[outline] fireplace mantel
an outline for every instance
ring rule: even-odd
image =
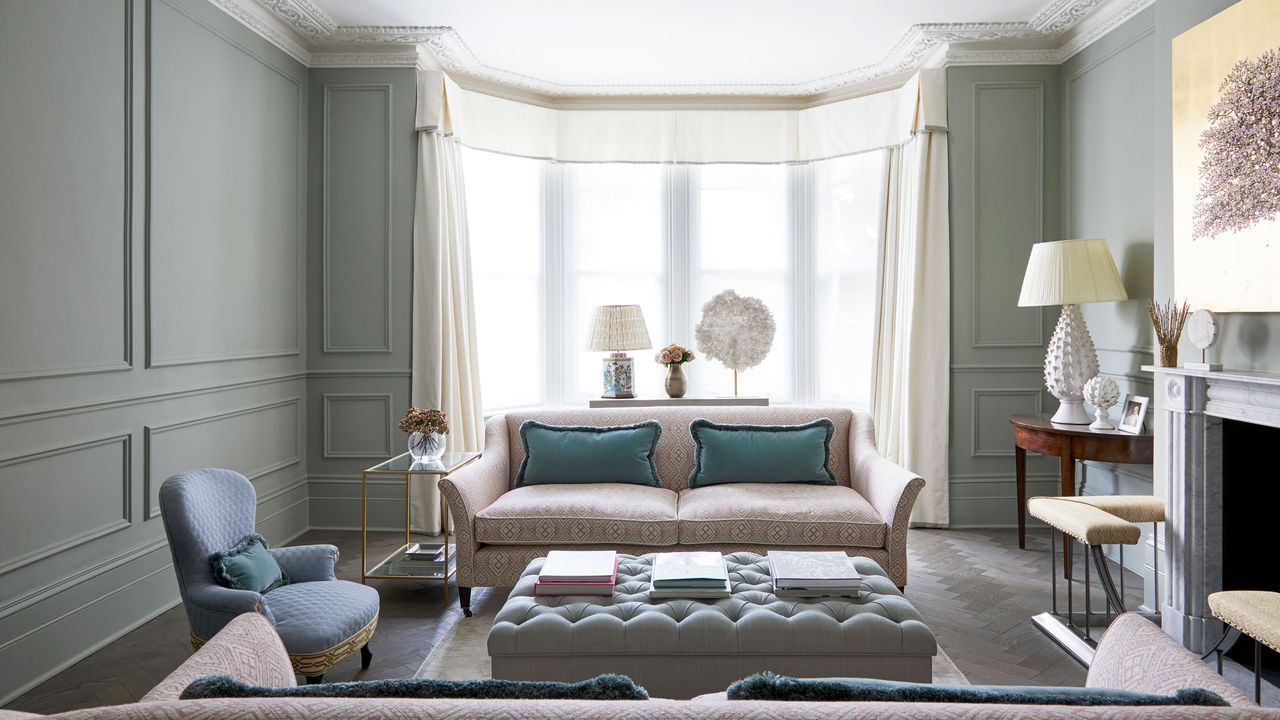
[[[1205,652],[1222,630],[1207,608],[1207,595],[1222,589],[1223,518],[1222,423],[1224,419],[1280,427],[1280,373],[1230,370],[1206,371],[1143,365],[1143,370],[1155,373],[1155,391],[1160,397],[1164,422],[1156,425],[1156,487],[1165,487],[1167,512],[1165,535],[1166,573],[1161,611],[1164,630],[1194,651]]]

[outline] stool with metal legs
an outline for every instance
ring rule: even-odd
[[[1124,613],[1126,608],[1123,587],[1123,564],[1120,589],[1114,582],[1103,551],[1103,545],[1133,545],[1139,542],[1142,533],[1134,521],[1163,521],[1163,502],[1150,496],[1102,496],[1094,497],[1031,498],[1027,504],[1029,514],[1088,547],[1084,557],[1084,616],[1082,627],[1077,629],[1071,577],[1067,578],[1067,613],[1064,621],[1058,610],[1056,560],[1051,562],[1052,612],[1039,614],[1032,620],[1036,625],[1083,664],[1088,666],[1092,659],[1094,643],[1092,628],[1093,612],[1091,593],[1091,564],[1095,567],[1106,601],[1104,612],[1109,623],[1113,612]],[[1056,558],[1056,533],[1051,533],[1051,553]],[[1143,613],[1152,620],[1159,616],[1154,613]]]
[[[1241,633],[1254,639],[1255,702],[1261,703],[1261,657],[1263,644],[1280,652],[1280,593],[1264,591],[1223,591],[1208,595],[1208,603],[1213,616],[1224,623],[1224,633],[1211,649],[1205,653],[1202,659],[1216,652],[1218,673],[1222,674],[1222,654],[1235,643]]]

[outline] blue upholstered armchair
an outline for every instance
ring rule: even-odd
[[[325,670],[360,649],[363,669],[367,669],[372,657],[367,645],[376,628],[379,615],[379,595],[372,587],[335,579],[334,567],[339,552],[332,544],[276,548],[269,550],[291,582],[263,594],[226,587],[215,582],[210,560],[213,554],[231,548],[255,531],[256,493],[251,483],[239,473],[221,469],[203,469],[173,475],[162,484],[159,494],[160,507],[183,602],[190,622],[193,648],[199,648],[233,618],[246,612],[257,612],[271,621],[289,653],[295,671],[311,682],[321,682]]]

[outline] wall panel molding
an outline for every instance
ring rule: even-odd
[[[1035,314],[1035,337],[1026,339],[992,340],[983,338],[979,320],[981,316],[976,288],[982,287],[979,249],[983,236],[980,232],[980,171],[982,152],[979,140],[983,92],[997,90],[1026,90],[1035,92],[1037,109],[1036,126],[1037,142],[1036,165],[1037,200],[1036,205],[1037,224],[1035,242],[1044,241],[1044,139],[1045,85],[1043,81],[1021,81],[980,81],[972,84],[972,142],[970,230],[972,242],[969,248],[970,258],[970,281],[973,291],[970,295],[971,329],[970,347],[974,349],[1007,349],[1044,346],[1044,330],[1043,311],[1037,308]]]
[[[294,242],[295,331],[292,345],[244,352],[208,355],[161,357],[155,351],[156,329],[153,322],[152,309],[154,300],[152,246],[154,158],[152,147],[152,106],[153,64],[150,38],[148,38],[146,72],[147,96],[146,125],[148,129],[146,145],[146,230],[144,234],[144,278],[145,368],[158,368],[297,356],[303,355],[301,328],[305,327],[305,304],[302,291],[304,285],[306,230],[304,161],[297,162],[294,175],[299,190],[294,211],[297,227]],[[165,5],[239,52],[294,86],[298,127],[306,128],[307,112],[304,83],[285,67],[231,35],[175,0],[151,0]],[[305,147],[300,143],[297,151],[300,158],[305,158]]]
[[[393,322],[392,293],[393,224],[393,189],[395,185],[393,153],[393,128],[392,85],[388,83],[330,83],[323,86],[322,122],[323,132],[321,181],[322,185],[321,253],[322,273],[321,303],[322,319],[322,352],[327,354],[358,353],[392,353]],[[330,193],[332,182],[330,159],[332,155],[331,134],[332,121],[331,102],[334,96],[343,93],[366,93],[371,91],[381,93],[386,117],[385,164],[385,192],[383,218],[385,226],[383,241],[384,262],[383,267],[384,335],[382,344],[370,345],[343,343],[331,323],[331,270],[333,266],[330,256],[333,240],[331,230],[331,215],[332,203]]]
[[[144,520],[150,520],[160,516],[159,504],[150,502],[153,494],[157,494],[160,481],[153,477],[152,464],[152,455],[155,439],[163,434],[177,430],[250,415],[282,407],[294,407],[296,424],[293,454],[277,461],[244,473],[245,477],[252,481],[279,470],[301,463],[301,444],[298,437],[302,430],[301,396],[294,396],[289,398],[243,408],[227,411],[162,425],[149,425],[144,427],[144,496],[147,500]]]
[[[321,393],[322,405],[323,440],[322,457],[327,459],[342,458],[372,458],[387,459],[394,454],[391,439],[395,425],[392,418],[393,398],[392,393]],[[386,418],[386,426],[381,435],[385,444],[376,448],[335,449],[334,439],[331,431],[334,423],[334,405],[345,403],[377,401],[383,404],[385,410],[381,415]]]
[[[132,451],[132,433],[127,432],[23,454],[0,460],[0,469],[17,465],[44,460],[77,452],[110,445],[117,445],[121,447],[122,464],[119,468],[120,476],[116,479],[120,486],[120,516],[97,526],[82,531],[72,536],[55,541],[0,562],[0,575],[46,559],[57,554],[132,526]]]
[[[1004,450],[984,449],[980,447],[979,430],[983,426],[980,407],[980,399],[984,397],[1031,397],[1035,413],[1043,413],[1043,388],[971,388],[970,450],[969,457],[973,458],[990,457],[1015,457],[1015,452],[1011,449]],[[1008,447],[1012,449],[1012,428],[1001,419],[1001,425],[1008,430]]]

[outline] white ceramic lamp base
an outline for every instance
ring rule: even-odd
[[[1064,305],[1047,350],[1044,366],[1045,383],[1050,393],[1061,402],[1051,421],[1058,423],[1078,425],[1088,425],[1094,420],[1084,408],[1084,385],[1098,374],[1098,363],[1094,345],[1078,305]]]

